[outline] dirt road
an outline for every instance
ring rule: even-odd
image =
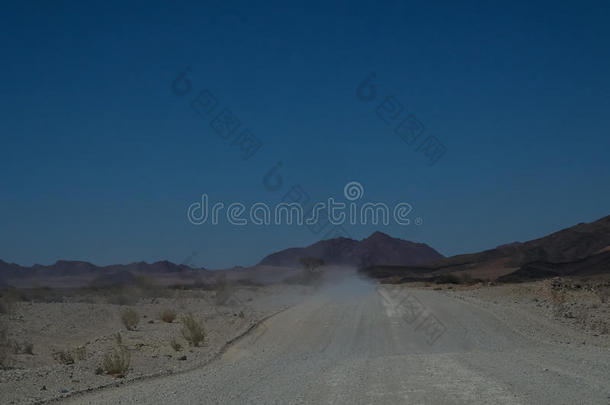
[[[397,290],[354,281],[332,287],[273,317],[230,348],[221,358],[204,368],[173,376],[148,380],[72,398],[67,402],[85,404],[379,404],[610,404],[610,356],[607,349],[578,345],[553,345],[524,337],[483,308],[479,308],[437,292],[401,288]]]

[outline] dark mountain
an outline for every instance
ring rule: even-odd
[[[318,242],[303,248],[290,248],[267,256],[261,260],[260,265],[296,267],[300,266],[299,257],[314,257],[323,259],[326,264],[333,265],[350,265],[360,267],[375,265],[420,265],[444,258],[441,254],[424,243],[416,243],[392,237],[380,232],[376,232],[361,241],[345,238],[337,238]]]
[[[610,215],[590,223],[581,223],[572,227],[561,230],[544,237],[524,242],[516,242],[478,253],[461,255],[450,257],[438,262],[436,267],[463,267],[467,268],[482,263],[501,260],[505,267],[518,267],[524,264],[537,261],[559,263],[579,260],[596,253],[610,245]]]
[[[598,275],[606,273],[610,275],[610,251],[606,251],[602,253],[593,255],[576,261],[556,263],[550,262],[538,261],[525,264],[515,271],[509,274],[499,277],[497,281],[504,282],[518,282],[529,281],[560,276],[583,276]]]
[[[303,248],[292,248],[268,255],[254,268],[226,270],[226,277],[253,278],[253,273],[260,274],[260,280],[275,280],[281,278],[281,273],[300,266],[299,257],[314,257],[323,259],[327,265],[349,265],[361,268],[369,276],[382,279],[407,280],[435,277],[448,273],[468,273],[475,278],[510,280],[517,281],[558,275],[593,274],[608,272],[610,252],[610,215],[593,222],[580,224],[531,241],[512,243],[478,253],[460,255],[446,258],[428,245],[394,238],[378,231],[361,241],[345,238],[339,238],[321,241]],[[123,265],[97,266],[88,262],[60,260],[51,265],[37,265],[26,267],[0,260],[0,289],[4,285],[22,286],[67,285],[82,286],[96,284],[133,283],[141,276],[149,276],[168,284],[196,278],[214,278],[212,272],[166,261],[152,263],[140,262]]]
[[[544,237],[524,242],[515,242],[477,253],[459,255],[445,258],[423,266],[403,266],[399,267],[377,266],[371,266],[364,271],[369,275],[376,278],[387,278],[424,277],[454,272],[468,272],[475,277],[496,279],[517,271],[521,271],[519,278],[523,278],[526,271],[531,270],[537,275],[542,274],[544,269],[550,270],[548,274],[552,274],[555,270],[567,272],[584,272],[588,267],[590,271],[598,271],[603,265],[597,262],[598,258],[592,258],[610,246],[610,215],[590,223],[581,223],[572,227],[561,230]],[[562,268],[560,263],[571,263]]]
[[[42,276],[65,277],[90,275],[100,273],[106,273],[104,274],[126,271],[141,275],[152,274],[160,274],[175,273],[192,270],[189,266],[175,264],[168,261],[161,261],[153,263],[139,262],[123,265],[98,266],[88,262],[76,261],[60,260],[51,265],[42,265],[36,264],[30,267],[26,267],[0,260],[0,275],[4,278],[14,278],[38,276]]]
[[[88,262],[60,260],[51,265],[42,265],[36,264],[30,267],[22,266],[0,260],[0,279],[3,284],[22,286],[35,286],[56,285],[74,286],[122,284],[133,283],[137,276],[149,276],[157,278],[176,279],[176,277],[201,276],[209,273],[203,269],[194,269],[186,265],[172,263],[168,261],[161,261],[153,263],[139,262],[123,265],[98,266]]]

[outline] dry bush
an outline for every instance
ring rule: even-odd
[[[189,313],[182,318],[182,325],[183,323],[182,332],[183,336],[188,343],[192,346],[199,346],[199,344],[204,342],[206,336],[203,324],[202,322],[197,321],[191,313]]]
[[[176,311],[175,311],[171,309],[166,309],[161,312],[161,313],[160,317],[162,321],[167,323],[171,323],[175,320],[177,315]]]
[[[74,364],[74,359],[71,353],[67,351],[63,350],[56,352],[53,355],[54,359],[60,364],[68,365],[73,364]]]
[[[124,377],[127,373],[129,369],[131,358],[131,356],[127,349],[123,346],[119,346],[111,353],[105,353],[103,360],[103,368],[106,373],[114,377],[120,378]]]
[[[82,361],[86,359],[86,347],[84,346],[78,346],[75,350],[75,356],[78,361]]]
[[[182,350],[182,345],[179,343],[177,341],[174,337],[170,342],[170,346],[171,346],[173,350],[177,352]]]
[[[140,318],[139,314],[134,310],[129,308],[124,310],[123,310],[121,314],[121,320],[124,326],[129,330],[135,330],[136,327],[139,322]]]

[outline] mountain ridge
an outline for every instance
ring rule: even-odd
[[[258,264],[276,266],[299,266],[299,258],[304,257],[316,257],[324,260],[326,264],[350,265],[360,267],[374,265],[420,265],[444,258],[442,254],[426,244],[395,238],[379,231],[377,231],[359,241],[354,239],[342,237],[320,241],[304,247],[288,248],[265,256]]]

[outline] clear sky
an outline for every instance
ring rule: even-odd
[[[293,184],[300,184],[315,200],[341,196],[348,181],[363,183],[366,201],[409,202],[422,225],[352,226],[346,230],[359,239],[377,229],[400,238],[428,243],[445,255],[476,251],[517,240],[528,240],[580,222],[592,221],[610,213],[610,2],[519,2],[397,2],[205,2],[172,4],[163,2],[28,2],[3,3],[0,15],[2,59],[0,81],[0,259],[27,265],[71,258],[105,264],[168,259],[179,263],[197,251],[192,264],[214,268],[254,264],[271,251],[313,243],[321,237],[300,226],[190,225],[185,208],[206,192],[214,201],[276,204]],[[243,160],[238,147],[219,137],[207,119],[195,113],[188,102],[205,88],[215,95],[221,108],[228,108],[263,144],[250,159]],[[375,112],[386,96],[393,96],[426,128],[423,136],[434,135],[446,148],[446,154],[431,167],[422,152],[404,142]],[[280,160],[283,189],[271,192],[263,186],[263,176]],[[377,98],[369,102],[356,97],[357,86],[374,71]],[[192,91],[183,97],[172,92],[172,81],[188,66]]]

